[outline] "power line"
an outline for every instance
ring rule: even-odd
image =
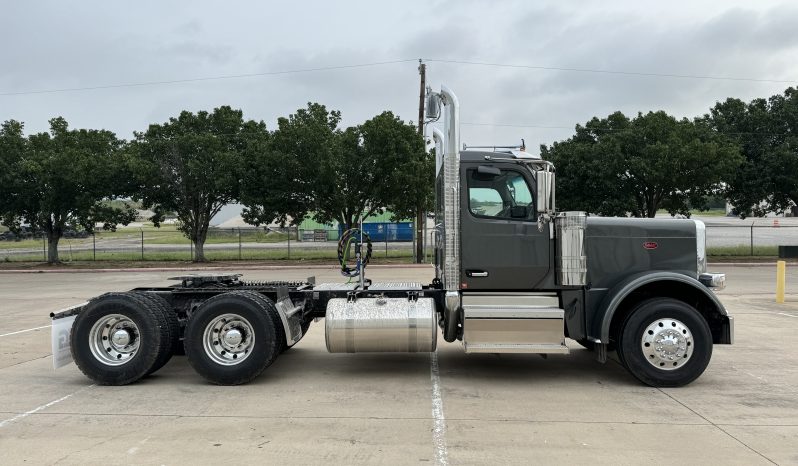
[[[557,71],[604,74],[633,76],[675,78],[686,79],[699,79],[754,82],[792,84],[798,83],[798,80],[789,80],[761,79],[757,78],[683,74],[643,72],[615,70],[592,69],[586,68],[574,68],[543,66],[536,65],[514,64],[482,62],[425,58],[423,59],[428,62],[497,67],[528,69],[551,71]]]
[[[78,87],[47,89],[13,92],[0,92],[0,96],[13,96],[86,91],[120,88],[126,88],[223,80],[284,75],[324,71],[343,70],[411,62],[419,59],[398,59],[385,61],[344,65],[264,72],[214,76],[168,80],[162,80]],[[668,73],[661,73],[613,70],[581,68],[574,68],[521,64],[498,63],[448,59],[433,59],[425,58],[424,61],[451,64],[541,70],[633,76],[642,77],[654,77],[688,79],[696,79],[791,84],[797,84],[797,80],[784,80],[743,77],[700,75]]]
[[[409,62],[414,62],[418,59],[402,59],[396,60],[356,64],[322,67],[254,73],[215,76],[169,80],[152,81],[79,87],[13,92],[6,92],[0,93],[0,96],[10,96],[40,94],[85,91],[119,88],[141,87],[147,86],[173,84],[197,82],[234,79],[271,76],[313,72],[351,69]]]
[[[574,129],[574,125],[570,126],[557,126],[535,125],[516,124],[494,123],[467,122],[461,122],[461,125],[474,126],[504,127],[523,128],[555,129]]]

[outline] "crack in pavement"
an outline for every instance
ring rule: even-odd
[[[654,387],[658,391],[697,416],[705,421],[707,425],[711,425],[749,450],[772,464],[777,464],[777,463],[763,454],[739,439],[727,431],[721,426],[734,426],[736,425],[722,424],[717,424],[710,420],[682,402],[669,394],[659,387]],[[624,366],[620,362],[610,359],[614,363],[622,367]]]
[[[32,359],[24,361],[19,362],[5,367],[0,368],[0,370],[3,370],[18,366],[24,364],[31,362],[38,361],[42,359],[47,358],[52,356],[52,354],[47,354],[43,356],[42,356]]]
[[[660,388],[656,389],[671,399],[684,407],[703,419],[726,435],[772,464],[777,465],[777,463],[762,453],[757,450],[736,437],[729,432],[720,425],[713,422],[704,416]]]

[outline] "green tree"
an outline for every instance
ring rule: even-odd
[[[159,227],[167,212],[175,212],[179,223],[178,227],[194,245],[194,261],[205,262],[204,247],[210,222],[223,206],[238,199],[245,165],[246,155],[263,147],[269,137],[264,122],[245,121],[241,111],[225,106],[215,109],[212,113],[201,111],[196,114],[186,111],[162,124],[152,124],[145,132],[135,133],[135,139],[130,146],[130,153],[136,175],[135,198],[141,200],[144,208],[152,208],[155,214],[151,219]]]
[[[359,219],[380,211],[387,207],[396,208],[400,215],[412,215],[414,205],[427,202],[431,195],[431,180],[427,187],[429,193],[420,201],[412,198],[417,192],[411,184],[418,169],[419,161],[424,159],[424,146],[422,137],[416,134],[413,125],[406,124],[390,112],[384,112],[358,126],[340,129],[341,112],[328,110],[325,106],[310,102],[307,107],[285,118],[280,118],[271,139],[270,150],[261,151],[254,161],[248,176],[268,180],[265,184],[245,183],[242,201],[245,205],[244,219],[253,224],[269,223],[275,220],[297,224],[310,214],[322,224],[336,221],[345,226],[356,226]],[[433,169],[428,169],[430,181]]]
[[[23,155],[26,149],[26,139],[24,135],[22,123],[14,120],[10,120],[3,122],[0,126],[0,214],[6,211],[7,207],[12,205],[14,198],[19,195],[15,187],[17,181],[15,171],[16,165]]]
[[[780,213],[798,203],[798,89],[788,87],[783,94],[774,95],[768,99],[755,99],[748,103],[732,98],[717,103],[703,119],[714,129],[726,134],[738,143],[744,156],[744,162],[727,181],[726,196],[742,218],[750,215],[763,216],[769,212]]]
[[[720,190],[722,181],[731,175],[742,161],[737,145],[711,129],[703,120],[678,120],[662,111],[640,114],[631,120],[618,111],[603,119],[594,118],[584,126],[577,125],[575,136],[565,141],[541,147],[542,156],[556,164],[558,172],[558,205],[565,210],[583,210],[604,215],[631,215],[637,217],[653,217],[661,207],[671,214],[690,215],[690,207],[704,208],[708,197]]]
[[[332,183],[325,181],[323,185],[315,185],[328,172],[321,167],[326,166],[338,149],[340,138],[338,128],[341,119],[340,112],[327,110],[325,106],[315,103],[309,103],[307,108],[298,110],[293,114],[278,119],[278,125],[266,147],[252,154],[247,163],[246,181],[242,184],[241,201],[245,206],[242,215],[245,221],[253,225],[268,224],[274,221],[297,225],[316,207],[316,197]]]
[[[48,263],[59,263],[58,244],[67,226],[79,226],[92,233],[97,223],[103,223],[103,229],[115,229],[118,224],[127,224],[135,219],[136,211],[129,206],[113,207],[104,201],[119,194],[125,175],[124,167],[118,150],[121,143],[112,132],[101,130],[70,130],[65,119],[59,117],[50,120],[51,133],[39,133],[22,139],[22,125],[14,121],[4,123],[0,136],[0,159],[7,176],[0,201],[0,210],[4,224],[13,230],[18,230],[26,223],[31,229],[44,232],[48,242]]]
[[[423,228],[424,217],[423,213],[434,209],[435,163],[434,154],[426,151],[423,136],[419,134],[415,125],[404,123],[390,112],[384,112],[360,126],[364,149],[367,154],[375,154],[380,163],[389,164],[393,172],[387,175],[390,179],[384,186],[384,196],[387,208],[391,210],[395,221],[415,217],[417,237],[416,250],[416,261],[420,263],[423,257],[423,245],[424,241]]]

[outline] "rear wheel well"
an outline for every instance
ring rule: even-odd
[[[714,343],[720,343],[723,337],[725,318],[721,313],[716,304],[705,294],[700,290],[689,284],[677,281],[664,280],[646,284],[636,289],[624,298],[614,313],[610,326],[610,349],[614,349],[624,322],[631,312],[638,304],[647,299],[658,297],[672,298],[683,302],[694,308],[705,318],[711,330]]]

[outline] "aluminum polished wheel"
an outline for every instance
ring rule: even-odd
[[[644,331],[641,340],[641,348],[648,362],[655,367],[661,370],[676,370],[688,362],[693,352],[693,337],[688,327],[679,320],[666,318],[654,321]]]
[[[131,360],[139,348],[141,336],[138,326],[128,317],[120,314],[110,314],[99,319],[92,327],[89,333],[89,345],[92,355],[103,364],[111,366],[118,366],[126,363]]]
[[[255,336],[253,328],[248,320],[237,314],[228,313],[221,315],[214,319],[206,326],[203,336],[203,347],[208,357],[218,364],[229,366],[239,364],[249,356],[254,345]]]

